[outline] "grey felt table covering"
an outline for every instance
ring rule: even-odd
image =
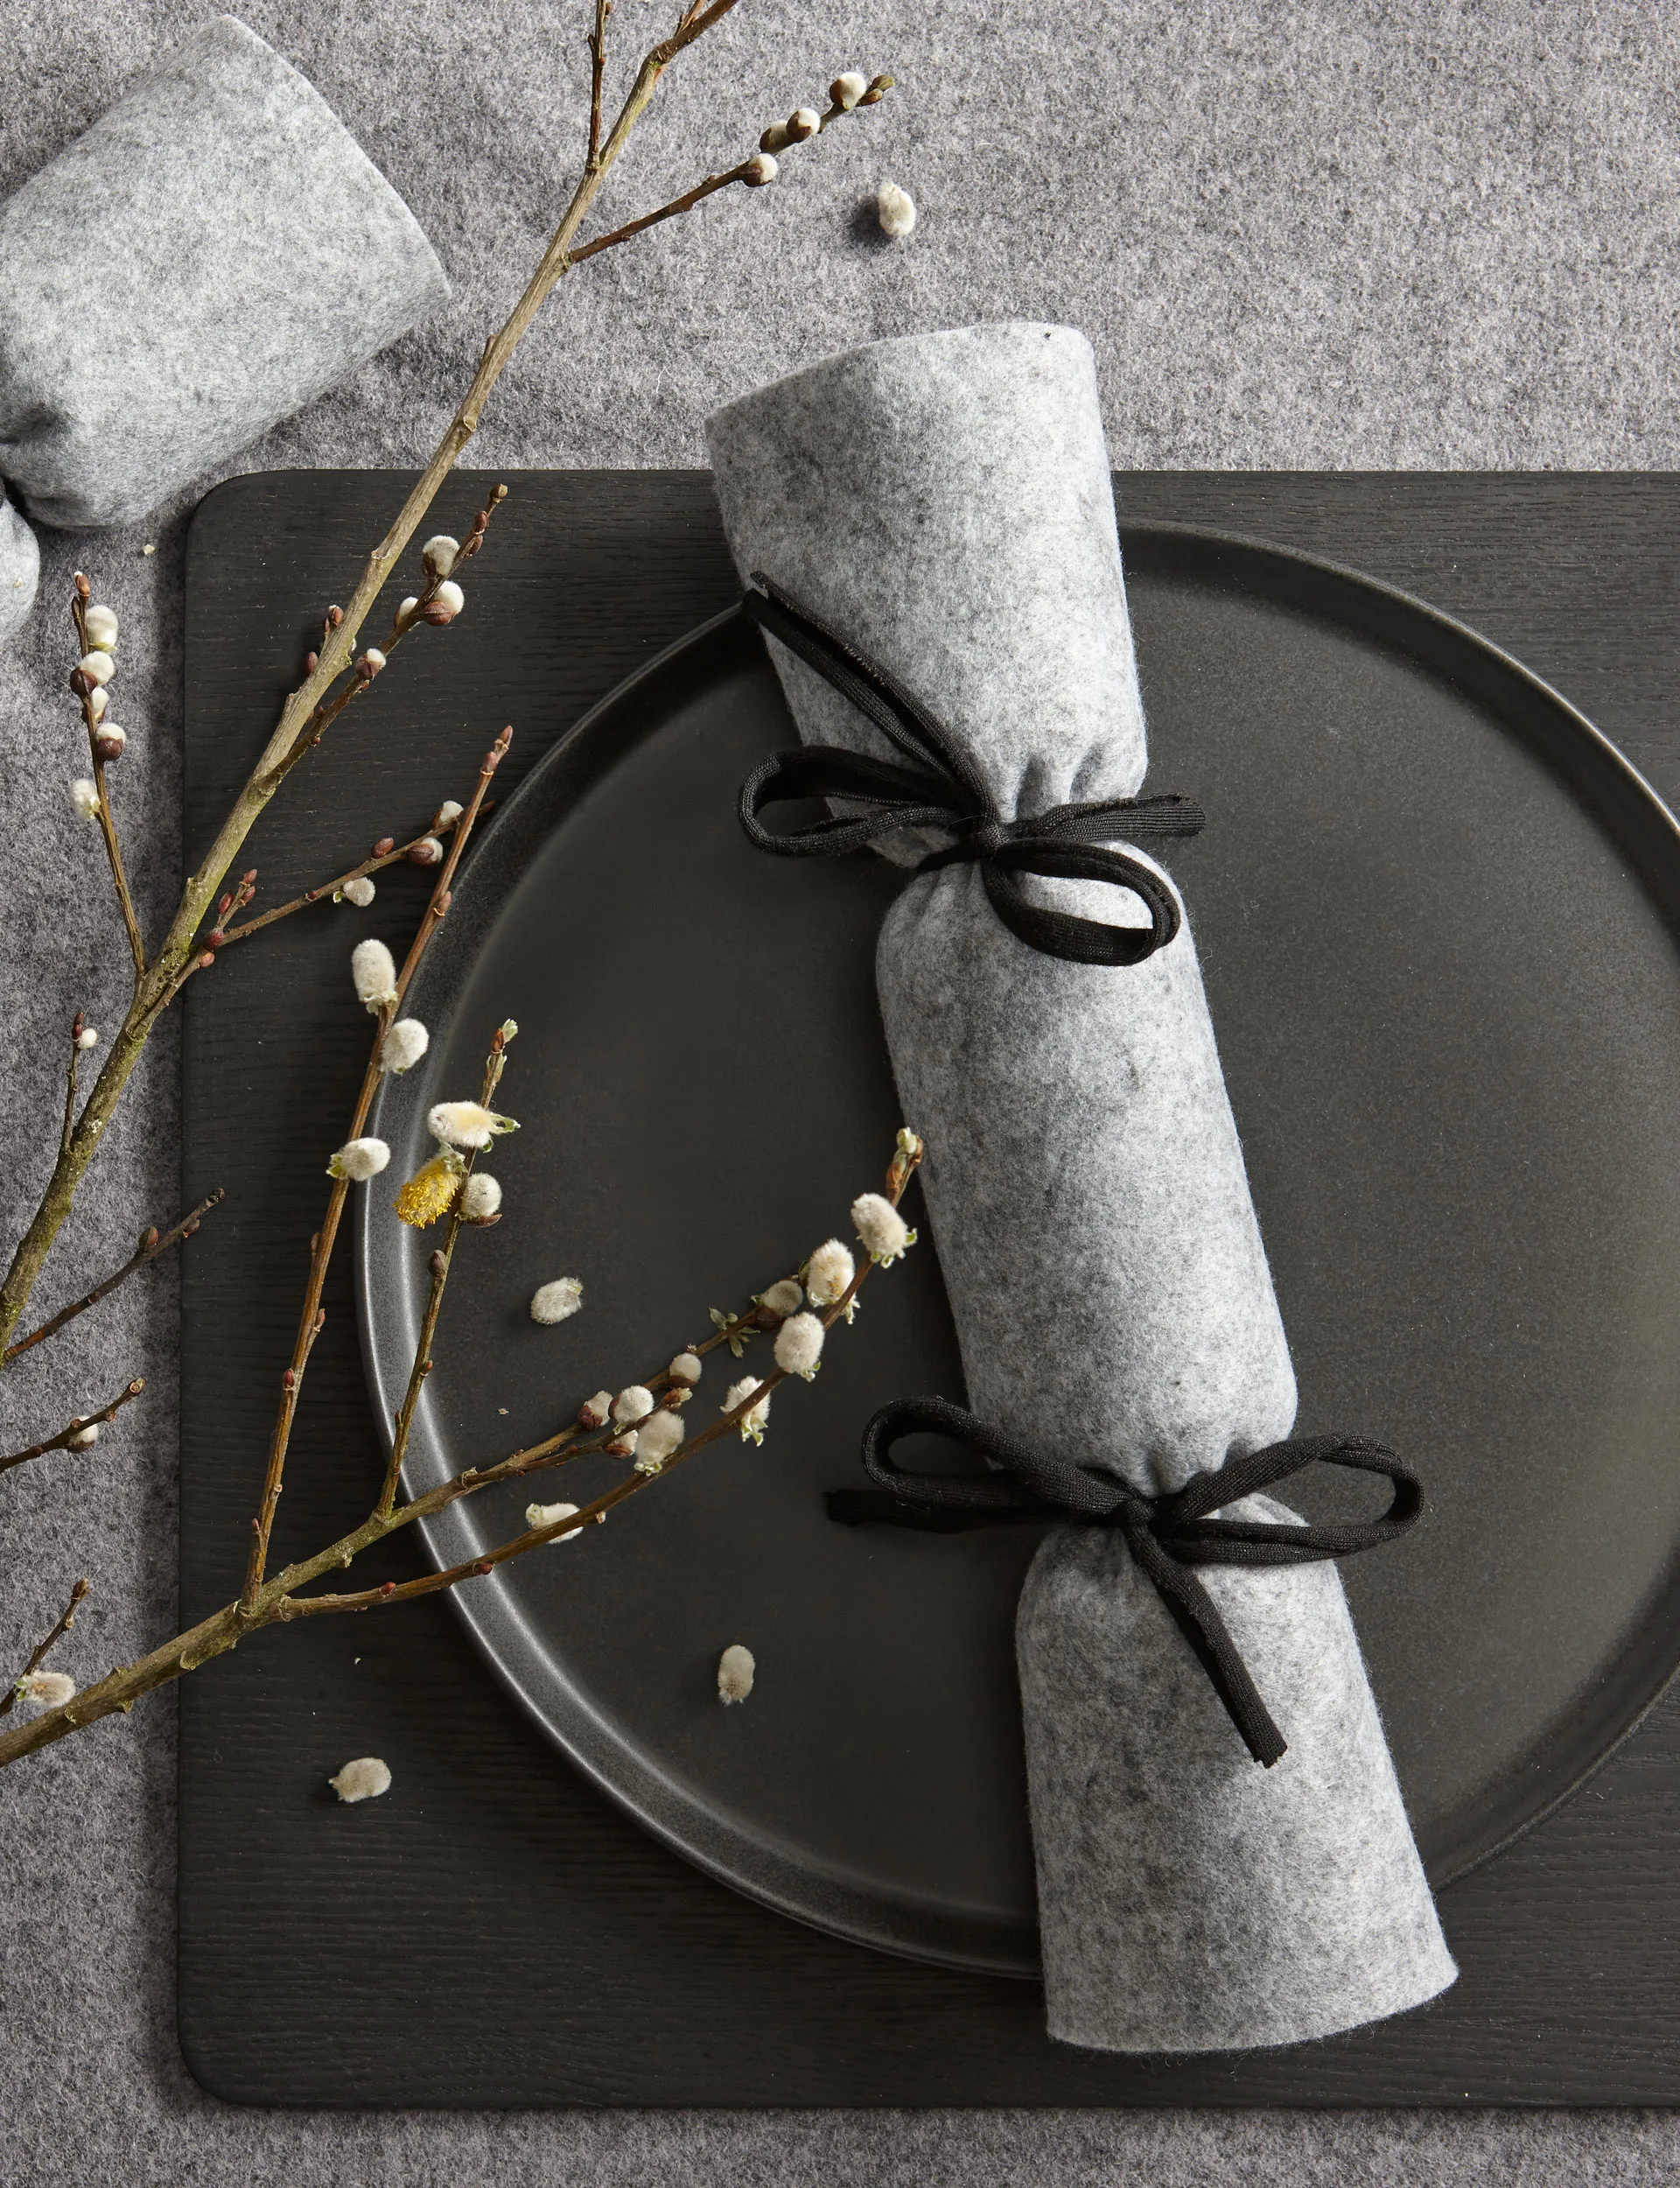
[[[107,526],[135,521],[340,379],[444,300],[448,287],[435,252],[412,214],[310,83],[235,17],[210,21],[0,207],[0,473],[35,518],[64,526]]]
[[[1093,333],[1116,463],[1144,466],[1654,468],[1680,463],[1672,391],[1676,294],[1672,38],[1636,0],[1455,11],[1314,0],[1284,26],[1271,10],[1024,2],[1003,16],[968,0],[914,16],[769,0],[739,11],[684,78],[615,183],[610,217],[629,215],[750,147],[766,117],[844,65],[894,69],[906,95],[780,186],[595,263],[490,406],[474,460],[489,466],[701,463],[704,416],[725,396],[873,333],[1012,312],[1076,319]],[[207,2100],[184,2072],[173,2035],[173,1704],[57,1754],[7,1812],[4,2025],[15,2059],[0,2177],[156,2184],[264,2174],[299,2184],[748,2184],[1201,2188],[1222,2181],[1368,2188],[1649,2188],[1673,2178],[1680,2141],[1668,2113],[1193,2112],[653,2115],[242,2113]],[[573,24],[522,0],[486,0],[464,45],[395,0],[345,11],[305,0],[245,0],[245,18],[317,83],[437,240],[456,287],[452,304],[256,447],[240,466],[418,463],[542,242],[557,201],[556,161],[587,119]],[[108,906],[82,871],[84,827],[65,803],[60,599],[83,562],[124,616],[125,817],[151,849],[136,883],[154,918],[177,886],[182,501],[105,543],[43,531],[48,603],[0,666],[0,731],[15,821],[4,900],[8,1084],[24,1108],[52,1110],[60,1065],[42,1000],[63,993],[108,1019],[127,983]],[[101,1654],[149,1646],[175,1612],[174,1285],[163,1269],[107,1303],[96,1357],[151,1378],[144,1419],[89,1472],[15,1476],[6,1523],[33,1555],[13,1576],[17,1631],[46,1630],[68,1571],[94,1577]],[[86,10],[37,0],[0,38],[0,190],[15,191],[205,18],[195,0],[109,0],[91,43]],[[53,1306],[101,1277],[174,1199],[178,1088],[167,1045],[134,1085],[106,1190],[66,1239]],[[43,1350],[2,1394],[12,1447],[74,1411],[86,1377]],[[884,173],[914,190],[923,217],[907,248],[883,249],[858,211]],[[12,1222],[40,1186],[40,1148],[3,1181]]]
[[[1174,940],[1137,967],[1080,965],[1036,951],[1002,926],[972,865],[913,877],[884,920],[876,966],[888,1047],[906,1118],[928,1143],[923,1179],[975,1411],[1018,1442],[1102,1465],[1152,1495],[1287,1435],[1295,1416],[1295,1384],[1186,917]],[[1453,1979],[1336,1574],[1324,1567],[1214,1573],[1209,1586],[1291,1744],[1270,1771],[1251,1761],[1165,1607],[1122,1548],[1070,1527],[1046,1539],[1023,1591],[1017,1632],[1050,2031],[1077,2044],[1132,2051],[1239,2049],[1328,2034],[1424,2002]],[[814,366],[731,404],[709,426],[718,494],[737,565],[783,585],[905,684],[976,760],[1004,819],[1139,789],[1147,755],[1092,354],[1073,330],[1017,322],[898,338]],[[880,748],[880,735],[785,648],[771,647],[805,741]],[[1122,921],[1138,900],[1095,882],[1031,884],[1086,917]],[[1251,1516],[1293,1517],[1262,1498]]]

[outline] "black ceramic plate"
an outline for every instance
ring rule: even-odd
[[[1208,833],[1177,854],[1301,1386],[1301,1431],[1349,1428],[1394,1442],[1428,1479],[1432,1514],[1400,1546],[1349,1565],[1346,1576],[1419,1840],[1438,1883],[1481,1859],[1560,1799],[1639,1717],[1680,1657],[1676,1315],[1680,1309],[1680,843],[1668,812],[1590,724],[1510,659],[1413,600],[1300,555],[1189,529],[1145,526],[1124,534],[1158,787],[1194,792],[1210,813]],[[778,862],[751,852],[733,820],[735,785],[792,731],[756,637],[710,625],[608,698],[551,752],[491,825],[410,1005],[435,1033],[425,1064],[389,1089],[376,1121],[399,1168],[424,1158],[429,1104],[475,1092],[487,1033],[509,1014],[522,1027],[500,1100],[525,1127],[490,1158],[507,1190],[507,1221],[469,1238],[409,1469],[416,1488],[556,1426],[588,1391],[649,1373],[725,1305],[797,1263],[878,1173],[900,1120],[873,1002],[872,943],[897,878],[879,862]],[[797,1918],[857,1940],[946,1963],[1031,1974],[1037,1957],[1010,1621],[1032,1539],[1009,1532],[952,1539],[830,1528],[820,1491],[855,1477],[858,1428],[886,1396],[962,1385],[935,1260],[926,1246],[883,1280],[813,1385],[780,1395],[766,1447],[720,1446],[602,1527],[456,1594],[490,1662],[569,1756],[644,1824],[711,1873]],[[406,1380],[429,1247],[372,1194],[360,1241],[364,1337],[382,1420]],[[527,1491],[456,1506],[429,1541],[451,1563],[518,1529]],[[530,1323],[529,1294],[561,1273],[583,1278],[585,1311],[556,1329]],[[753,1649],[760,1679],[746,1708],[718,1708],[716,1659],[734,1640]],[[580,1501],[605,1476],[540,1477],[535,1494]],[[727,1366],[711,1362],[692,1413],[720,1400]]]

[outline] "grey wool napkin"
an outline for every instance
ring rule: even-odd
[[[906,1119],[928,1140],[923,1183],[976,1416],[1020,1445],[1096,1464],[1152,1497],[1289,1435],[1295,1382],[1220,1064],[1189,924],[1139,964],[1077,964],[1029,946],[1003,923],[971,862],[913,877],[885,918],[876,965],[886,1034]],[[1289,2044],[1417,2007],[1454,1980],[1334,1565],[1199,1569],[1288,1748],[1273,1768],[1256,1765],[1178,1625],[1118,1532],[1073,1525],[1046,1534],[1023,1589],[1017,1638],[1050,2033],[1093,2049],[1188,2051]],[[1091,351],[1073,330],[1017,323],[890,340],[823,362],[722,409],[708,426],[724,522],[740,572],[762,572],[885,668],[947,726],[980,772],[1005,823],[1065,803],[1136,796],[1146,768],[1144,729]],[[903,760],[831,684],[777,642],[770,648],[803,740]],[[1107,923],[1148,923],[1139,899],[1090,880],[1027,880],[1035,902]],[[1223,1516],[1292,1521],[1287,1507],[1255,1496]]]
[[[196,32],[0,207],[0,474],[33,519],[74,529],[135,521],[363,363],[445,298],[448,286],[435,252],[412,214],[310,83],[234,17],[220,16]]]

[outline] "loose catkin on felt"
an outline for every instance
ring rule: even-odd
[[[886,1034],[906,1115],[928,1142],[923,1182],[976,1413],[1012,1436],[1101,1462],[1152,1496],[1288,1434],[1296,1407],[1292,1371],[1220,1066],[1189,923],[1142,964],[1105,969],[1032,950],[998,920],[973,865],[913,877],[884,920],[876,966]],[[1256,1766],[1156,1594],[1116,1539],[1071,1527],[1046,1538],[1024,1591],[1017,1630],[1051,2032],[1072,2044],[1140,2051],[1278,2044],[1384,2016],[1432,1997],[1454,1977],[1418,1860],[1334,1568],[1208,1573],[1290,1750],[1270,1771]],[[1007,324],[899,339],[832,359],[732,403],[709,421],[720,504],[738,568],[765,572],[884,665],[967,745],[1005,821],[1074,802],[1135,795],[1146,768],[1144,728],[1093,364],[1085,340],[1069,329]],[[878,732],[806,664],[770,643],[802,738],[893,757]],[[1139,900],[1093,882],[1036,880],[1040,900],[1096,920],[1145,924]],[[911,864],[928,845],[898,838],[888,852]]]

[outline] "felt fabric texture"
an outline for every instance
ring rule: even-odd
[[[39,551],[33,533],[17,509],[0,493],[0,645],[4,643],[26,621],[34,600],[38,579]]]
[[[1158,1594],[1112,1531],[1069,1526],[1046,1538],[1029,1572],[1018,1615],[1017,1635],[1051,2035],[1074,2044],[1122,2051],[1206,2051],[1303,2041],[1362,2024],[1435,1996],[1456,1978],[1409,1827],[1338,1571],[1332,1563],[1274,1568],[1200,1567],[1198,1572],[1290,1746],[1270,1771],[1256,1767]],[[1223,1516],[1286,1524],[1299,1517],[1278,1501],[1259,1495],[1237,1501]]]
[[[1115,463],[1144,466],[1670,468],[1680,463],[1675,403],[1674,44],[1644,2],[1301,0],[1291,14],[1236,0],[1022,0],[1004,12],[966,0],[909,12],[826,0],[752,0],[672,72],[602,206],[605,225],[646,209],[750,149],[764,123],[847,67],[892,69],[906,87],[858,127],[833,130],[771,190],[732,193],[581,270],[498,389],[470,460],[485,466],[703,464],[704,415],[730,396],[868,337],[1004,314],[1075,320],[1092,335]],[[6,1953],[0,2021],[11,2059],[0,2178],[158,2188],[260,2177],[298,2188],[1660,2188],[1680,2167],[1680,2127],[1667,2111],[1145,2108],[961,2112],[249,2112],[212,2100],[184,2070],[174,2028],[174,1696],[166,1693],[92,1739],[66,1743],[7,1796],[0,1893]],[[421,17],[402,0],[241,0],[243,18],[319,87],[435,238],[455,286],[451,304],[248,452],[234,467],[421,463],[550,228],[588,118],[577,8],[480,0],[469,17]],[[0,754],[11,817],[0,978],[5,1082],[19,1117],[51,1116],[61,1092],[59,1026],[77,1006],[108,1025],[128,987],[126,952],[63,782],[85,769],[65,705],[61,607],[78,565],[122,615],[122,819],[153,927],[178,887],[184,496],[147,524],[96,542],[43,529],[45,606],[0,662]],[[24,1468],[7,1477],[8,1634],[26,1650],[62,1609],[64,1575],[88,1573],[95,1588],[65,1666],[81,1676],[175,1630],[175,1274],[166,1261],[108,1299],[83,1343],[32,1352],[0,1385],[7,1450],[49,1431],[87,1397],[89,1363],[150,1382],[87,1467]],[[0,36],[0,194],[21,186],[206,18],[205,0],[32,0]],[[168,1022],[126,1099],[97,1194],[80,1206],[42,1294],[48,1310],[80,1295],[177,1208],[179,1089]],[[43,1182],[46,1135],[19,1134],[0,1189],[14,1238]],[[906,245],[883,244],[867,200],[886,176],[912,190],[922,217]],[[1598,1781],[1620,1798],[1645,1798],[1638,1741]]]
[[[906,1119],[928,1142],[922,1178],[975,1412],[1012,1439],[1100,1463],[1152,1495],[1289,1434],[1295,1385],[1186,919],[1172,942],[1137,967],[1079,965],[1033,950],[1002,926],[970,865],[914,876],[884,919],[876,971],[888,1047]],[[1273,1771],[1254,1765],[1152,1588],[1113,1545],[1095,1567],[1075,1529],[1047,1537],[1024,1595],[1017,1627],[1050,2029],[1071,2043],[1147,2051],[1284,2044],[1403,2011],[1438,1994],[1452,1976],[1339,1584],[1333,1572],[1228,1574],[1251,1672],[1291,1745]],[[1147,755],[1091,350],[1072,330],[1018,322],[905,337],[830,359],[729,405],[708,427],[720,503],[738,568],[766,572],[900,680],[981,764],[1006,819],[1070,798],[1126,796],[1140,787]],[[805,664],[770,642],[803,740],[879,749],[879,736]],[[1113,919],[1128,895],[1088,881],[1037,886],[1083,916]],[[1199,1741],[1171,1706],[1185,1677],[1201,1685]],[[1280,1708],[1301,1689],[1314,1703],[1298,1725]]]
[[[0,472],[35,519],[60,526],[100,527],[131,522],[356,368],[445,298],[448,286],[435,252],[414,217],[312,85],[244,24],[224,15],[186,42],[0,208]]]

